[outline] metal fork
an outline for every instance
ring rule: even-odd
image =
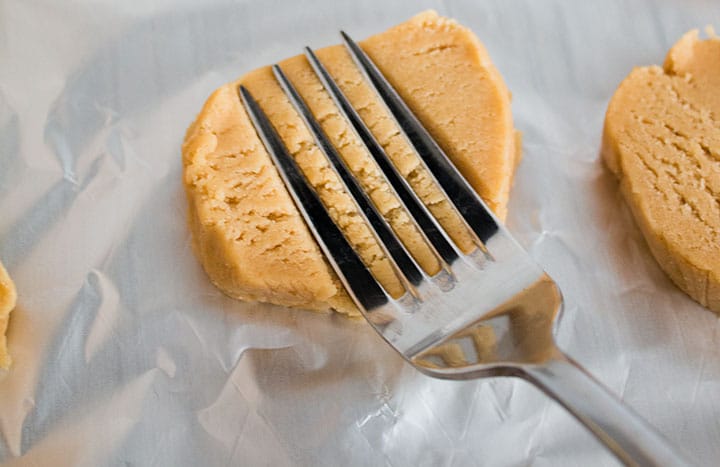
[[[562,296],[554,281],[530,258],[478,196],[367,55],[346,33],[340,32],[347,50],[436,181],[475,237],[478,249],[468,255],[459,250],[393,165],[383,149],[313,51],[305,47],[306,57],[336,106],[360,138],[440,262],[441,271],[431,277],[421,269],[370,200],[280,67],[274,64],[273,74],[357,205],[407,291],[400,298],[392,298],[371,273],[332,219],[294,160],[266,115],[246,87],[238,86],[240,98],[306,223],[352,299],[373,328],[411,364],[429,376],[455,380],[497,376],[516,376],[528,380],[562,405],[627,465],[689,465],[662,436],[557,347],[553,335],[562,306]]]

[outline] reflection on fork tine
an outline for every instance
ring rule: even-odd
[[[384,251],[404,285],[406,290],[414,295],[416,294],[415,288],[424,279],[424,274],[402,243],[394,234],[389,225],[364,191],[357,180],[350,172],[339,153],[334,147],[301,97],[282,71],[279,66],[273,64],[272,69],[275,77],[311,133],[317,145],[328,160],[332,168],[339,177],[344,188],[352,197],[360,214],[364,216],[366,222],[370,227],[379,244]]]
[[[240,86],[238,91],[250,118],[310,230],[360,310],[375,330],[409,362],[427,375],[451,379],[465,379],[486,376],[522,376],[562,404],[622,461],[631,465],[689,465],[661,436],[556,347],[553,338],[553,324],[562,307],[562,297],[555,283],[512,238],[457,170],[360,47],[343,32],[343,38],[350,53],[444,192],[482,244],[489,260],[480,267],[467,267],[472,263],[448,241],[446,233],[434,220],[423,218],[427,213],[403,181],[393,179],[398,175],[365,126],[352,121],[356,113],[339,92],[333,89],[333,82],[313,53],[306,49],[311,64],[343,115],[351,124],[381,168],[385,165],[384,173],[420,229],[453,274],[462,271],[450,288],[437,287],[418,266],[378,212],[343,163],[341,158],[279,67],[274,67],[275,76],[354,199],[409,292],[398,301],[390,297],[366,266],[336,225],[292,158],[272,124],[245,87]]]
[[[448,236],[393,164],[384,150],[335,82],[313,51],[309,47],[305,47],[305,54],[319,79],[343,116],[351,125],[363,143],[382,171],[386,178],[397,194],[406,209],[414,219],[428,242],[442,259],[445,267],[452,264],[461,255]]]
[[[387,293],[375,279],[333,221],[315,192],[309,185],[268,118],[250,93],[244,86],[240,86],[238,91],[252,121],[290,193],[312,232],[326,256],[336,270],[351,296],[362,308],[371,309],[385,305],[389,300]],[[360,294],[353,294],[355,289],[364,291]]]
[[[425,164],[444,190],[447,197],[455,206],[481,242],[485,244],[499,228],[499,222],[482,200],[457,170],[444,152],[429,134],[362,49],[345,33],[341,31],[341,35],[348,51],[355,62],[396,119],[397,123],[410,141]]]

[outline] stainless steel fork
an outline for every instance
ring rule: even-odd
[[[563,301],[557,285],[524,251],[466,181],[362,49],[345,34],[341,33],[347,50],[416,151],[424,165],[476,238],[477,250],[467,255],[459,250],[410,187],[313,51],[307,47],[304,53],[329,95],[362,141],[441,263],[441,271],[431,277],[422,270],[362,189],[302,99],[278,65],[273,66],[275,77],[352,197],[407,290],[401,298],[393,298],[373,276],[332,219],[288,151],[269,119],[245,86],[238,87],[239,96],[297,206],[327,258],[361,312],[374,329],[409,362],[428,376],[449,379],[464,379],[493,376],[517,376],[530,381],[567,409],[626,465],[690,465],[657,432],[576,363],[557,348],[553,336]]]

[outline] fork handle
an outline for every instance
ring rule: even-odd
[[[536,386],[564,407],[583,424],[611,451],[626,465],[639,466],[687,466],[691,464],[672,448],[669,442],[638,415],[622,402],[578,364],[567,356],[561,354],[544,365],[525,367],[523,377]]]

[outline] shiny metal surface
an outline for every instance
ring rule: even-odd
[[[329,161],[332,168],[339,177],[342,185],[346,191],[350,193],[358,207],[358,211],[370,228],[376,239],[391,263],[396,273],[408,290],[419,284],[422,279],[422,274],[421,270],[400,240],[393,234],[390,226],[376,208],[343,161],[341,156],[328,139],[320,126],[300,96],[286,77],[278,65],[272,65],[273,73],[284,91],[310,131],[318,146]],[[324,224],[315,224],[315,230],[324,233],[329,227]]]
[[[239,88],[240,96],[256,128],[315,237],[366,319],[384,339],[408,361],[425,374],[444,379],[463,379],[497,376],[519,376],[534,384],[557,401],[582,423],[625,464],[648,466],[682,466],[688,464],[663,437],[558,348],[553,337],[553,329],[562,307],[562,297],[556,284],[517,243],[470,186],[361,48],[343,31],[342,37],[349,52],[395,118],[405,135],[448,198],[476,235],[483,255],[464,255],[455,249],[457,261],[449,261],[449,275],[442,282],[451,286],[442,287],[419,268],[374,208],[349,171],[298,94],[277,65],[273,66],[276,78],[352,195],[360,211],[370,214],[367,219],[395,262],[395,267],[408,278],[405,295],[396,300],[381,291],[382,287],[364,266],[347,241],[337,241],[342,234],[332,222],[325,208],[297,167],[263,111],[244,87]],[[305,49],[311,64],[330,94],[378,161],[388,161],[367,130],[312,51]],[[437,223],[417,222],[427,239],[437,239]],[[388,163],[379,164],[388,180],[398,177]],[[394,179],[392,183],[400,192],[408,186]],[[406,194],[411,204],[418,200]]]
[[[330,217],[316,193],[306,182],[302,173],[273,128],[271,123],[247,89],[240,85],[238,92],[258,132],[261,137],[299,209],[300,209],[314,235],[321,240],[319,244],[336,270],[341,272],[339,276],[356,302],[365,307],[372,309],[385,304],[389,301],[388,295],[366,268],[345,237]],[[364,291],[358,295],[354,293],[355,289]],[[350,286],[351,282],[355,287]]]
[[[423,161],[440,184],[445,192],[446,196],[450,199],[482,243],[486,245],[499,228],[500,224],[490,210],[485,207],[484,203],[465,180],[453,166],[437,144],[424,129],[396,92],[382,76],[377,68],[362,50],[346,33],[341,31],[342,38],[350,54],[383,101],[392,113],[405,135],[421,156]],[[508,239],[503,234],[501,239]]]
[[[395,191],[406,209],[414,220],[426,239],[446,266],[453,263],[459,257],[460,253],[445,232],[392,163],[383,149],[357,112],[352,106],[315,54],[311,48],[305,47],[305,53],[306,57],[325,88],[335,103],[339,111],[351,124],[354,130],[384,174],[387,180]]]

